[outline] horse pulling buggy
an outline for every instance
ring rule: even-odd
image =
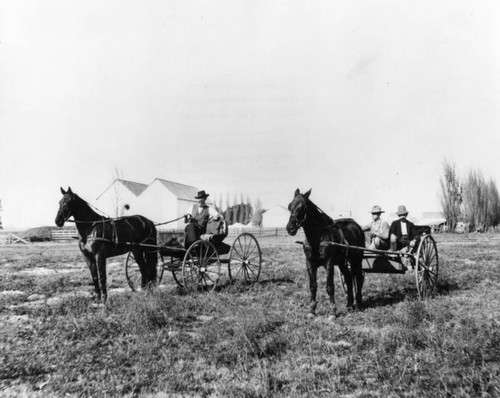
[[[259,243],[253,234],[247,232],[239,234],[230,246],[221,241],[213,238],[218,236],[214,234],[210,234],[193,243],[186,249],[179,245],[174,245],[168,242],[175,242],[179,234],[159,231],[158,236],[159,245],[156,246],[157,260],[156,284],[160,285],[165,271],[170,272],[178,286],[187,292],[193,292],[199,290],[213,290],[225,279],[230,282],[234,282],[238,280],[248,283],[253,283],[258,281],[260,275],[262,263],[262,254]],[[133,291],[142,290],[142,273],[132,250],[127,256],[125,262],[125,276],[130,287]],[[222,270],[222,264],[227,265],[227,270]]]
[[[312,190],[302,193],[297,189],[292,200],[289,205],[290,217],[286,227],[289,234],[294,236],[301,227],[306,237],[305,242],[299,242],[303,247],[309,279],[310,303],[310,314],[316,315],[317,299],[317,268],[324,266],[327,272],[327,290],[333,310],[336,311],[334,277],[336,265],[339,272],[343,288],[347,295],[347,309],[363,308],[362,291],[365,273],[377,273],[400,274],[413,271],[415,275],[417,289],[419,297],[423,298],[432,294],[437,287],[438,269],[438,254],[436,244],[431,235],[423,234],[419,236],[417,249],[402,252],[377,250],[365,248],[365,235],[361,226],[352,219],[344,219],[334,220],[330,217],[309,199]]]
[[[98,214],[88,203],[73,192],[69,187],[67,191],[61,188],[62,197],[55,220],[56,225],[61,227],[72,217],[78,231],[79,239],[79,247],[88,265],[92,278],[97,300],[107,301],[107,285],[106,264],[107,258],[127,254],[125,262],[125,273],[129,286],[135,291],[158,285],[161,281],[165,270],[171,272],[175,281],[180,287],[189,292],[200,290],[214,290],[226,276],[228,282],[240,279],[246,282],[255,282],[259,279],[262,263],[262,253],[257,240],[251,233],[243,233],[237,236],[231,247],[222,241],[227,235],[227,223],[223,221],[217,223],[212,231],[207,228],[208,234],[185,249],[182,244],[174,245],[175,239],[158,232],[155,226],[168,223],[155,224],[150,220],[140,215],[119,217],[114,219]],[[222,271],[221,264],[227,264],[227,273]]]

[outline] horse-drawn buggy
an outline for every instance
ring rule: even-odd
[[[107,301],[107,289],[106,260],[111,257],[127,254],[125,262],[125,273],[129,286],[135,291],[158,285],[161,281],[165,271],[171,272],[177,285],[188,292],[199,290],[214,290],[225,278],[228,283],[237,280],[248,282],[256,282],[260,275],[262,263],[262,253],[257,239],[250,232],[238,235],[231,246],[223,242],[228,233],[227,224],[223,219],[207,229],[207,234],[186,248],[180,244],[174,244],[175,240],[172,233],[158,233],[155,224],[150,220],[140,215],[119,217],[115,219],[103,216],[94,211],[88,203],[69,189],[65,191],[61,188],[62,197],[55,222],[60,228],[72,217],[78,231],[80,247],[90,270],[97,299]],[[228,269],[222,270],[221,264],[226,264]]]
[[[411,271],[415,274],[416,286],[419,298],[424,298],[433,294],[437,288],[438,270],[439,264],[436,243],[430,234],[423,233],[418,238],[418,245],[413,249],[398,251],[367,249],[365,245],[365,235],[363,229],[352,219],[333,220],[309,199],[310,191],[301,194],[297,188],[294,198],[289,205],[290,217],[287,227],[288,234],[294,236],[301,227],[304,231],[306,240],[302,242],[296,242],[303,245],[309,277],[310,301],[310,313],[315,314],[317,304],[316,300],[317,286],[317,268],[324,265],[327,271],[327,290],[331,303],[335,306],[334,291],[334,266],[338,267],[339,273],[343,288],[348,297],[347,304],[348,308],[353,308],[355,297],[357,308],[362,307],[362,290],[365,273],[404,274]]]
[[[160,284],[165,271],[170,272],[178,286],[188,292],[199,290],[214,290],[220,283],[240,281],[247,283],[253,283],[258,281],[260,275],[262,263],[262,254],[259,243],[253,234],[245,232],[238,235],[230,246],[223,241],[227,236],[228,228],[226,220],[217,220],[209,223],[206,234],[186,248],[178,241],[182,242],[183,234],[175,231],[158,233],[157,262],[157,268],[156,285]],[[125,273],[128,283],[132,290],[140,290],[142,285],[142,274],[133,252],[129,252],[125,262]],[[227,265],[227,269],[222,269],[222,264]]]
[[[435,291],[437,287],[438,269],[439,265],[437,248],[436,243],[433,237],[424,231],[419,237],[419,242],[415,249],[407,251],[402,251],[378,250],[359,247],[333,242],[331,244],[345,250],[358,250],[363,253],[362,272],[367,273],[402,274],[413,272],[415,276],[416,287],[419,298],[423,299],[432,295]],[[344,278],[340,273],[343,289],[347,292]]]

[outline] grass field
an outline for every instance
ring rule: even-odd
[[[308,307],[308,284],[302,250],[291,237],[261,238],[264,264],[260,282],[252,286],[234,285],[216,292],[183,295],[178,292],[170,274],[165,274],[161,288],[149,295],[129,292],[123,272],[123,258],[109,259],[108,274],[110,300],[106,308],[94,304],[90,297],[90,275],[75,242],[0,246],[0,395],[9,397],[118,396],[136,397],[199,396],[230,396],[253,397],[277,396],[407,397],[500,397],[500,235],[464,235],[436,235],[440,257],[440,292],[436,297],[422,302],[417,300],[414,275],[367,275],[364,290],[365,309],[361,312],[347,312],[345,295],[336,279],[336,300],[340,314],[332,315],[325,287],[325,271],[319,271],[318,317],[311,319],[305,317]]]

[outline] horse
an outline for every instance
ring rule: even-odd
[[[337,265],[342,273],[347,287],[347,304],[348,310],[354,309],[353,283],[353,275],[356,282],[356,309],[362,309],[362,287],[363,281],[362,266],[363,252],[359,250],[351,250],[330,244],[332,242],[361,247],[365,247],[365,235],[360,225],[350,218],[340,219],[334,221],[309,199],[311,189],[303,194],[297,189],[294,197],[288,208],[290,212],[290,217],[286,227],[288,234],[294,236],[302,226],[306,237],[303,247],[306,258],[306,262],[309,279],[310,299],[310,314],[316,315],[317,271],[320,266],[325,266],[327,273],[327,285],[326,289],[333,307],[334,314],[336,314],[334,279],[334,266]]]
[[[97,300],[107,302],[106,267],[106,259],[132,251],[141,271],[143,288],[153,286],[156,280],[157,267],[157,256],[156,252],[157,236],[155,224],[151,220],[139,215],[122,217],[115,219],[102,216],[95,212],[86,201],[81,198],[69,188],[66,192],[61,187],[62,198],[59,203],[59,208],[54,222],[58,227],[62,227],[68,219],[72,216],[76,225],[79,237],[79,247],[85,258],[91,274]]]

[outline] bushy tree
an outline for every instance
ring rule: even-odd
[[[441,190],[441,202],[442,210],[447,221],[449,230],[451,231],[455,231],[456,226],[461,217],[462,193],[462,189],[456,170],[455,164],[445,160],[443,164],[443,174],[440,180]]]
[[[496,228],[500,223],[500,196],[495,182],[491,178],[488,183],[487,192],[488,199],[487,212],[487,225]]]

